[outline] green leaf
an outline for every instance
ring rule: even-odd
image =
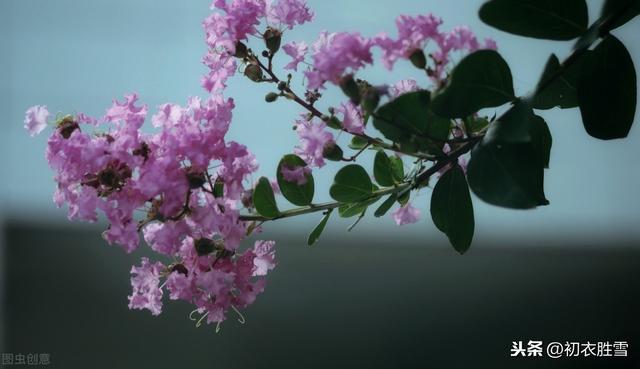
[[[215,181],[213,186],[212,193],[215,198],[219,198],[223,197],[224,193],[224,182],[221,177],[217,177]]]
[[[480,132],[485,129],[489,125],[489,121],[487,117],[478,117],[470,116],[466,118],[465,119],[465,125],[466,129],[470,132],[467,133],[476,133]]]
[[[366,209],[362,211],[360,215],[356,220],[355,222],[350,225],[347,229],[348,232],[351,232],[359,223],[364,217],[366,213]]]
[[[430,110],[431,96],[430,91],[418,91],[402,95],[384,105],[377,110],[374,116],[373,124],[386,138],[399,144],[404,150],[412,152],[416,151],[435,152],[440,153],[444,141],[448,138],[451,124],[449,120],[437,116]]]
[[[308,238],[307,242],[308,246],[311,246],[317,242],[320,236],[324,230],[329,219],[331,214],[332,214],[333,209],[329,209],[324,215],[323,217],[319,223],[312,231],[309,235]]]
[[[612,16],[619,12],[622,12],[622,14],[612,25],[608,30],[612,30],[619,27],[623,25],[632,19],[636,16],[640,14],[640,0],[606,0],[601,13],[601,17],[605,19],[610,16]]]
[[[372,183],[368,174],[364,168],[356,164],[351,164],[342,168],[336,175],[334,179],[334,182],[330,189],[330,196],[335,200],[341,202],[350,203],[357,202],[368,197],[372,194]]]
[[[395,203],[397,199],[397,195],[395,194],[391,194],[378,208],[375,212],[374,215],[376,217],[381,217],[385,215]]]
[[[521,102],[515,106],[493,123],[486,136],[472,151],[467,173],[469,184],[474,193],[482,200],[491,204],[508,208],[525,209],[548,204],[544,194],[544,180],[545,154],[546,146],[540,143],[547,142],[539,136],[544,134],[544,129],[540,127],[538,119],[527,106],[527,102]]]
[[[605,140],[623,138],[627,136],[634,120],[637,98],[636,74],[633,62],[625,46],[615,36],[609,35],[593,50],[589,58],[585,60],[581,72],[578,85],[578,99],[585,129],[593,137]]]
[[[471,244],[473,237],[475,224],[473,207],[466,178],[464,172],[458,165],[454,165],[439,179],[432,193],[430,210],[434,223],[438,229],[447,235],[455,250],[462,254],[468,250]]]
[[[390,157],[389,158],[391,164],[392,172],[395,181],[398,182],[402,182],[404,179],[405,174],[404,173],[404,164],[401,158],[397,156],[394,155]]]
[[[307,183],[300,185],[294,182],[290,182],[285,180],[282,174],[282,167],[294,168],[302,166],[307,166],[306,162],[296,155],[290,154],[284,156],[279,163],[276,176],[278,184],[283,196],[291,203],[298,206],[307,206],[313,201],[314,191],[314,179],[311,173],[306,174]]]
[[[259,214],[267,218],[273,218],[277,217],[280,213],[277,207],[274,194],[269,179],[265,177],[261,177],[258,182],[254,190],[253,195],[253,203],[256,210]]]
[[[537,109],[550,109],[557,106],[563,109],[578,107],[577,86],[583,62],[590,56],[590,52],[588,51],[563,73],[555,78],[555,80],[542,89],[535,92],[533,107]],[[548,79],[552,78],[560,67],[559,61],[556,55],[552,54],[547,63],[538,87],[539,89],[546,84]]]
[[[431,107],[435,113],[441,116],[451,118],[464,118],[473,114],[483,108],[499,106],[515,99],[511,72],[507,62],[494,50],[479,50],[467,56],[454,68],[449,82],[446,87],[434,96]]]
[[[368,144],[368,140],[359,136],[353,136],[351,142],[348,146],[350,148],[354,150],[358,150],[362,149]]]
[[[550,153],[552,145],[552,136],[548,126],[544,119],[542,117],[535,115],[532,121],[532,130],[534,130],[532,136],[532,143],[534,146],[534,150],[539,153],[541,162],[545,168],[549,168],[550,158]]]
[[[366,201],[347,204],[339,207],[339,216],[345,218],[349,218],[360,214],[366,210],[370,205],[378,201],[381,197],[377,196]]]
[[[393,186],[395,183],[393,170],[391,162],[389,158],[384,151],[377,151],[374,161],[374,177],[379,185],[387,187]]]
[[[585,0],[492,0],[485,3],[481,8],[479,14],[482,21],[491,26],[506,32],[527,37],[554,40],[570,40],[580,36],[588,28],[588,10]]]

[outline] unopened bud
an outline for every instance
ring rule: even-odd
[[[203,256],[213,253],[216,249],[220,249],[222,247],[216,241],[206,238],[201,238],[194,241],[194,246],[198,255]]]
[[[362,106],[365,113],[372,113],[378,107],[380,100],[380,94],[376,88],[368,88],[365,93],[362,103]]]
[[[248,56],[248,50],[247,46],[243,43],[239,41],[238,41],[235,46],[235,52],[234,57],[242,59]]]
[[[251,80],[255,82],[261,82],[263,78],[263,74],[262,70],[259,65],[253,63],[246,66],[244,72],[245,76],[246,76]]]
[[[270,27],[269,26],[265,32],[264,31],[263,37],[267,48],[271,53],[271,55],[275,54],[279,50],[281,43],[281,39],[282,33],[278,30]]]
[[[413,65],[420,69],[424,69],[426,66],[427,62],[426,57],[423,51],[419,49],[417,49],[411,54],[409,58]]]
[[[60,120],[57,124],[57,128],[64,139],[68,139],[75,130],[80,128],[78,124],[71,115],[67,115]]]
[[[350,98],[351,102],[355,104],[359,104],[361,99],[359,86],[358,85],[351,74],[350,74],[343,77],[340,82],[340,86],[345,95]]]
[[[287,83],[283,81],[280,81],[277,86],[280,91],[281,89],[281,91],[286,89],[287,87]]]
[[[269,103],[275,102],[278,99],[279,95],[279,94],[273,92],[269,92],[265,97],[265,101]]]
[[[343,151],[337,144],[333,143],[326,146],[325,146],[323,154],[324,158],[325,158],[331,161],[341,161],[343,158]]]

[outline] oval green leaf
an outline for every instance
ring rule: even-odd
[[[311,246],[317,242],[325,228],[328,221],[332,213],[333,209],[329,209],[324,215],[323,217],[319,223],[312,231],[309,235],[308,238],[307,242],[308,246]]]
[[[615,36],[609,35],[593,50],[590,57],[585,60],[580,75],[577,94],[584,126],[587,132],[593,137],[605,140],[623,138],[627,136],[634,120],[637,98],[636,74],[633,62],[625,46]]]
[[[278,209],[273,191],[269,179],[265,177],[261,177],[258,182],[254,190],[253,195],[253,203],[256,210],[259,214],[267,218],[273,218],[277,217],[280,213]]]
[[[285,180],[282,174],[282,168],[285,167],[293,168],[303,166],[307,166],[306,162],[299,157],[293,154],[283,156],[277,168],[277,172],[276,176],[278,184],[283,196],[291,203],[298,206],[307,206],[313,201],[314,191],[314,179],[311,173],[306,175],[307,183],[300,185],[294,182],[290,182]]]
[[[580,36],[588,28],[588,10],[585,0],[492,0],[485,3],[481,8],[479,14],[482,21],[495,28],[514,34],[529,37],[553,40],[570,40]]]
[[[394,185],[395,183],[394,175],[392,165],[390,159],[384,151],[377,151],[374,161],[374,177],[378,184],[381,186],[389,187]]]
[[[432,193],[430,210],[434,223],[439,230],[446,234],[455,250],[462,254],[468,250],[471,244],[473,237],[475,224],[473,207],[465,174],[460,166],[456,165],[448,170],[438,181]]]
[[[365,199],[372,194],[372,183],[367,171],[361,166],[356,164],[352,164],[344,167],[337,173],[334,179],[334,182],[330,189],[330,196],[335,200],[340,202],[351,203]]]
[[[449,82],[446,87],[434,96],[431,106],[432,110],[438,115],[450,118],[466,118],[483,108],[500,106],[515,99],[511,72],[507,62],[494,50],[479,50],[467,56],[454,68]]]

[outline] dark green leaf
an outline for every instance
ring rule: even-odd
[[[332,208],[325,213],[323,217],[319,223],[312,231],[309,235],[308,238],[307,243],[310,247],[311,246],[316,243],[325,228],[329,218],[332,212]]]
[[[351,143],[347,146],[350,148],[354,150],[358,150],[362,149],[368,144],[368,140],[364,138],[357,136],[353,136]]]
[[[253,195],[253,203],[256,210],[259,214],[267,218],[273,218],[277,217],[280,213],[277,207],[274,194],[269,179],[265,177],[261,177],[258,182],[254,190]]]
[[[617,19],[608,30],[611,30],[620,27],[636,16],[640,14],[640,0],[606,0],[603,7],[601,17],[605,19],[610,16],[616,16],[618,12],[622,14],[616,17]]]
[[[471,244],[473,237],[475,225],[473,207],[467,182],[463,171],[457,164],[448,170],[438,181],[432,193],[430,209],[433,221],[437,228],[447,235],[455,250],[462,254],[468,250]]]
[[[217,177],[215,181],[212,191],[215,198],[219,198],[223,197],[224,193],[224,182],[221,177]]]
[[[467,133],[476,133],[480,132],[486,128],[489,124],[489,120],[485,117],[480,117],[470,116],[465,119],[465,125],[466,129],[470,132]]]
[[[435,116],[430,108],[430,91],[417,91],[410,93],[404,94],[382,106],[377,110],[373,121],[374,127],[380,131],[387,139],[399,143],[403,149],[411,152],[415,151],[440,152],[444,141],[448,138],[450,129],[450,120]]]
[[[334,179],[334,182],[330,189],[330,194],[333,199],[340,202],[350,203],[357,202],[370,196],[372,192],[372,183],[368,174],[364,168],[356,164],[351,164],[342,168],[336,175]]]
[[[549,168],[550,158],[550,152],[552,145],[552,138],[551,133],[547,124],[544,119],[539,116],[535,115],[532,121],[532,127],[531,127],[534,131],[532,135],[532,143],[534,146],[534,150],[539,153],[541,162],[545,168]]]
[[[625,46],[612,35],[608,35],[593,51],[590,57],[586,59],[583,65],[578,85],[578,99],[585,129],[593,137],[606,140],[626,137],[633,123],[636,107],[637,90],[634,64]]]
[[[481,7],[479,14],[481,20],[489,25],[506,32],[528,37],[555,40],[570,40],[580,36],[588,28],[588,10],[585,0],[490,0]]]
[[[291,169],[302,166],[307,166],[306,162],[297,156],[292,154],[283,156],[278,166],[276,175],[278,184],[283,196],[291,203],[298,206],[304,206],[308,205],[313,201],[314,191],[314,180],[311,174],[306,175],[307,183],[300,185],[294,182],[290,182],[285,180],[282,174],[282,168],[286,166]]]
[[[586,52],[562,74],[558,76],[555,75],[560,67],[559,59],[553,53],[547,63],[538,87],[538,89],[545,86],[542,90],[538,90],[535,95],[534,100],[533,107],[537,109],[550,109],[557,106],[563,109],[576,107],[578,106],[577,87],[583,61],[590,57],[590,52]],[[548,83],[548,79],[555,77],[553,82]]]
[[[359,223],[364,217],[366,212],[366,209],[362,211],[360,215],[353,224],[350,225],[347,229],[348,232],[352,231]]]
[[[544,195],[544,171],[546,152],[546,139],[538,137],[544,134],[544,129],[540,127],[538,119],[527,106],[527,102],[521,102],[494,122],[484,139],[473,149],[467,172],[470,187],[479,198],[491,204],[509,208],[526,209],[549,204]]]
[[[389,158],[391,164],[393,177],[396,182],[400,182],[404,180],[404,164],[401,158],[395,155],[390,157]]]
[[[404,206],[409,202],[410,198],[410,191],[408,191],[403,194],[397,197],[397,201],[400,205]]]
[[[377,196],[373,198],[362,202],[353,203],[342,205],[344,206],[339,207],[339,216],[345,218],[349,218],[360,214],[368,208],[372,204],[378,201],[381,198]]]
[[[464,118],[473,114],[483,108],[499,106],[515,99],[511,72],[506,62],[495,50],[479,50],[467,56],[454,68],[449,82],[446,87],[434,96],[431,107],[435,113],[441,116],[451,118]]]
[[[384,151],[377,151],[374,161],[374,177],[379,185],[389,187],[394,185],[395,183],[392,165],[390,160]]]
[[[376,217],[381,217],[385,215],[395,203],[397,199],[397,195],[395,194],[391,194],[378,208],[375,212],[374,215]]]

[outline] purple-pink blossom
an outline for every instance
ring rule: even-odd
[[[322,32],[318,40],[313,45],[313,69],[304,73],[308,80],[308,89],[315,89],[322,88],[327,81],[338,84],[343,76],[348,73],[353,73],[366,65],[373,63],[371,50],[372,44],[371,40],[363,37],[358,33],[334,33]]]
[[[409,203],[405,204],[407,205],[402,206],[392,213],[392,216],[395,222],[399,226],[415,223],[420,219],[420,211]]]
[[[294,152],[298,155],[309,165],[313,167],[321,167],[325,165],[324,154],[325,148],[329,145],[335,143],[334,137],[331,132],[326,131],[326,124],[323,122],[314,123],[314,120],[309,121],[303,119],[296,121],[296,132],[298,135],[300,141],[299,145],[295,148]]]
[[[282,50],[293,59],[283,68],[285,69],[297,71],[298,65],[299,63],[303,62],[305,57],[308,50],[308,45],[304,42],[291,42],[284,45]]]
[[[285,181],[298,184],[298,185],[302,185],[306,184],[308,180],[307,175],[311,173],[311,169],[307,166],[300,166],[290,167],[285,165],[281,167],[281,173]]]
[[[358,134],[364,134],[364,124],[363,113],[361,107],[353,104],[352,102],[341,103],[341,106],[335,110],[342,115],[342,125],[345,130],[351,133]]]
[[[26,111],[24,123],[24,128],[29,132],[32,137],[42,132],[46,128],[47,124],[47,119],[49,116],[49,112],[46,106],[37,105],[31,107]]]

